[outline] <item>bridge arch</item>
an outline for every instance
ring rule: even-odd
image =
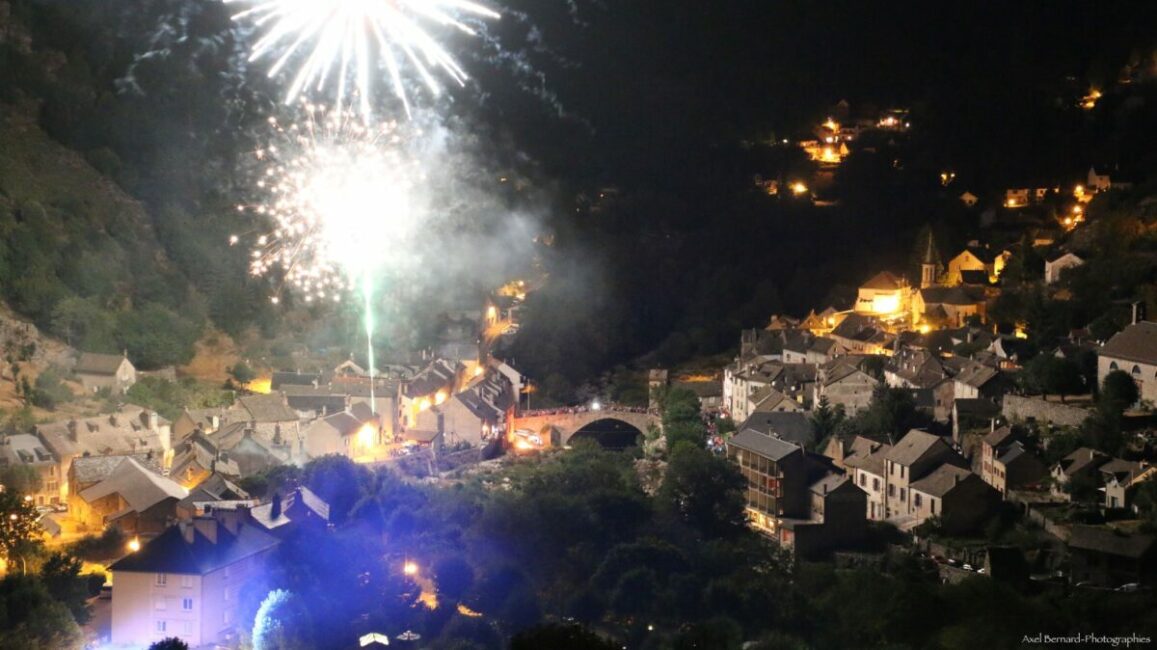
[[[645,434],[651,426],[661,427],[661,421],[658,415],[634,408],[611,406],[599,410],[587,409],[562,409],[521,413],[512,420],[513,430],[527,430],[535,433],[552,446],[564,446],[570,443],[572,437],[589,425],[602,421],[610,421],[588,431],[583,435],[590,435],[613,427],[610,423],[618,422],[639,432]],[[630,444],[634,444],[633,436]]]
[[[614,416],[609,416],[589,422],[571,433],[568,442],[572,443],[581,439],[592,439],[604,447],[612,449],[624,449],[638,444],[639,437],[644,435],[645,431],[639,429],[636,425]]]

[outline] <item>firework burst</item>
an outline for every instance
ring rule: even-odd
[[[432,33],[422,27],[427,23],[451,28],[469,35],[477,34],[464,20],[468,17],[497,20],[499,14],[484,6],[468,0],[223,0],[228,4],[251,5],[234,16],[234,20],[249,20],[258,28],[260,35],[250,55],[250,61],[276,57],[268,72],[271,78],[292,64],[298,65],[286,96],[287,104],[310,88],[323,93],[331,83],[336,87],[337,107],[344,106],[348,95],[356,94],[363,116],[370,116],[375,79],[384,67],[396,94],[409,115],[409,103],[403,79],[403,64],[408,62],[433,94],[442,90],[434,74],[438,69],[462,86],[468,75]]]
[[[303,105],[303,119],[284,125],[272,117],[273,144],[255,153],[261,169],[256,185],[264,198],[254,204],[237,206],[240,211],[256,215],[269,224],[269,231],[254,237],[250,265],[252,275],[278,276],[288,287],[298,290],[306,301],[338,300],[357,283],[368,283],[388,259],[395,258],[405,250],[416,226],[415,190],[421,178],[416,161],[408,153],[402,128],[391,122],[369,124],[347,111],[329,110],[313,105]],[[234,237],[230,243],[240,244],[240,237]]]

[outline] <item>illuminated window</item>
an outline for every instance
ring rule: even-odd
[[[161,573],[155,574],[155,586],[163,587],[167,585],[167,574]]]

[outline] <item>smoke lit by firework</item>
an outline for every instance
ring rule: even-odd
[[[255,239],[249,268],[254,275],[278,275],[308,301],[340,298],[357,282],[371,282],[384,261],[399,254],[412,236],[420,209],[415,204],[415,187],[420,180],[416,162],[408,154],[401,127],[394,123],[375,123],[372,127],[351,113],[304,105],[304,119],[285,125],[271,118],[275,142],[256,154],[262,167],[257,185],[265,197],[254,205],[238,208],[267,219],[271,230]]]
[[[460,85],[466,81],[467,74],[431,32],[422,27],[429,23],[474,35],[476,31],[463,21],[466,17],[497,19],[499,14],[484,6],[468,0],[224,0],[228,4],[245,3],[253,6],[233,16],[238,20],[251,20],[262,32],[250,55],[250,61],[269,56],[276,58],[268,73],[272,77],[288,66],[297,66],[286,96],[287,104],[312,87],[322,93],[330,83],[336,87],[337,107],[344,107],[347,95],[357,95],[362,115],[370,115],[375,82],[379,70],[386,69],[396,95],[410,113],[403,77],[403,66],[406,62],[415,69],[427,87],[436,95],[440,90],[433,71],[439,69]]]

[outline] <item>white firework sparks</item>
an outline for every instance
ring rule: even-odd
[[[249,56],[252,62],[267,56],[277,56],[268,73],[273,77],[293,61],[301,60],[286,95],[287,104],[311,87],[321,93],[335,76],[337,107],[344,106],[351,78],[363,115],[370,116],[374,80],[383,66],[387,70],[395,92],[409,115],[409,104],[403,80],[402,66],[407,60],[434,95],[441,90],[433,72],[439,69],[460,85],[465,83],[467,74],[432,33],[422,28],[425,23],[452,28],[469,35],[477,34],[463,19],[468,16],[487,19],[499,19],[498,13],[480,4],[466,0],[223,0],[228,4],[247,4],[253,6],[236,14],[234,20],[251,20],[262,33]]]
[[[370,125],[350,113],[305,105],[305,119],[283,126],[273,117],[269,121],[276,134],[275,143],[256,153],[264,167],[257,185],[266,198],[255,205],[237,208],[268,220],[271,229],[254,240],[249,269],[253,275],[279,275],[289,287],[299,290],[307,302],[327,299],[338,300],[358,282],[367,293],[376,273],[387,259],[400,255],[411,243],[420,211],[414,198],[420,176],[417,163],[408,154],[399,125],[389,122]],[[234,236],[229,242],[236,245],[241,240]]]

